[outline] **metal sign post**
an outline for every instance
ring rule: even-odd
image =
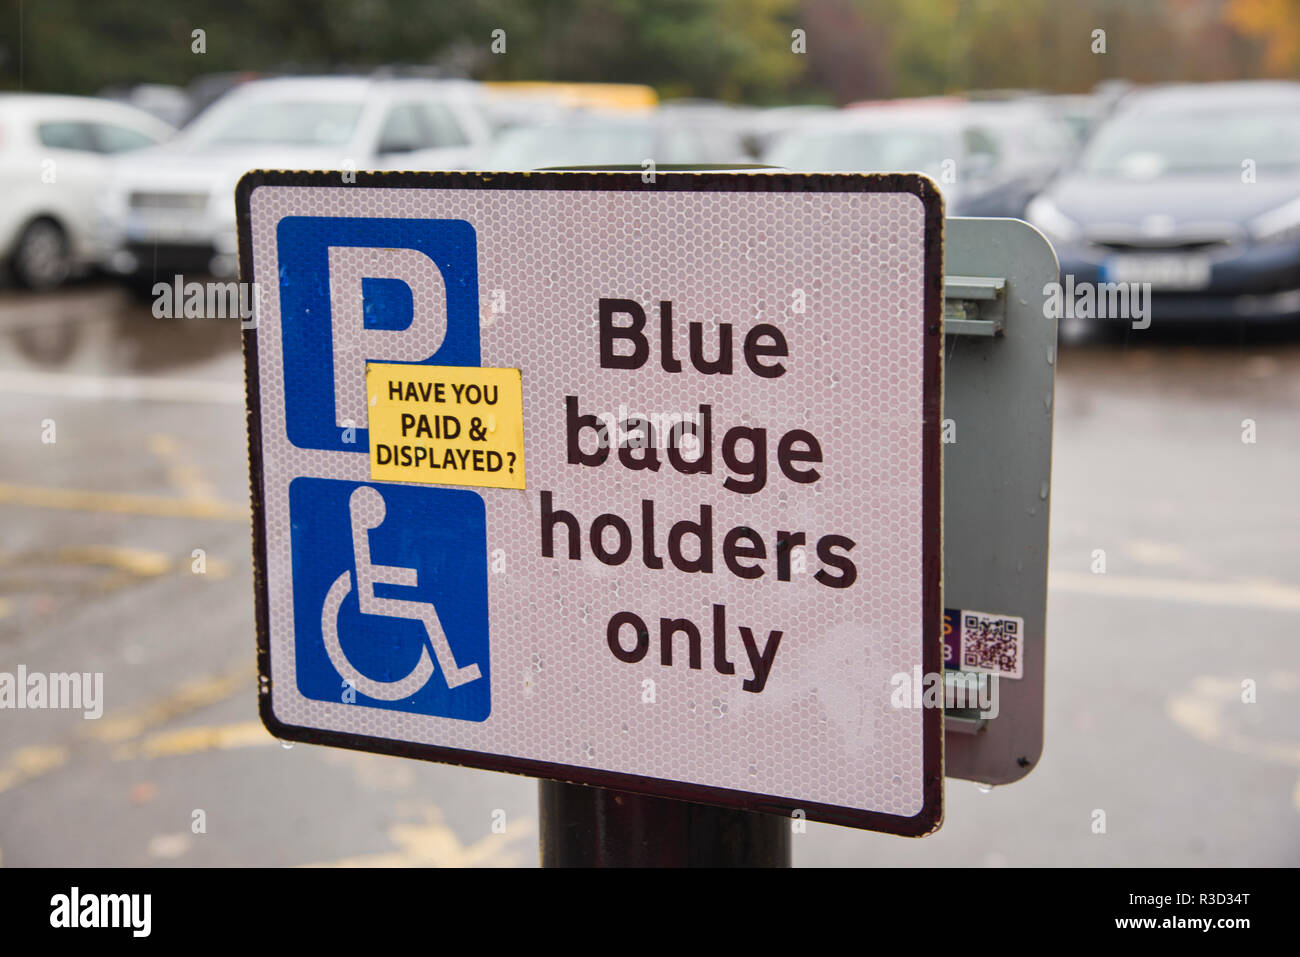
[[[669,867],[692,866],[725,867],[790,867],[792,855],[792,821],[786,817],[546,780],[539,780],[540,861],[544,867]]]

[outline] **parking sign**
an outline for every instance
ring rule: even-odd
[[[258,325],[245,333],[262,717],[277,737],[365,749],[909,834],[929,833],[942,819],[942,704],[911,693],[943,672],[940,530],[942,201],[924,176],[681,173],[355,174],[257,172],[238,187],[242,277],[259,289]]]

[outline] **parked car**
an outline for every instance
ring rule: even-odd
[[[475,85],[466,81],[341,77],[270,78],[239,85],[203,112],[172,141],[156,149],[144,151],[119,164],[101,207],[101,253],[107,268],[134,286],[148,288],[155,280],[186,272],[227,277],[237,272],[234,187],[244,172],[256,168],[327,169],[463,169],[490,138]]]
[[[180,127],[191,118],[194,112],[194,103],[185,90],[173,85],[143,83],[128,86],[110,87],[100,90],[98,96],[129,105],[145,111],[176,128]]]
[[[964,136],[984,144],[992,153],[987,161],[988,174],[979,188],[968,190],[953,214],[969,216],[998,216],[1022,218],[1030,201],[1044,189],[1060,171],[1076,160],[1080,147],[1077,133],[1058,112],[1036,97],[999,102],[974,102],[957,110]]]
[[[1041,189],[1070,157],[1076,142],[1063,122],[1042,105],[1031,100],[996,101],[972,103],[948,98],[934,98],[921,101],[873,104],[844,110],[810,122],[780,138],[762,157],[766,164],[800,171],[853,172],[922,172],[934,179],[944,196],[949,215],[1020,216],[1031,197]]]
[[[743,151],[747,162],[756,164],[760,149],[752,134],[755,121],[762,111],[754,107],[700,98],[684,98],[663,101],[658,112],[669,122],[679,122],[687,125],[716,127],[721,133],[731,138],[734,145]]]
[[[1110,107],[1109,103],[1100,96],[1089,94],[1060,94],[1040,96],[1038,100],[1061,119],[1069,129],[1080,146],[1086,143]]]
[[[782,137],[812,122],[825,118],[833,113],[834,108],[828,105],[812,104],[764,108],[752,111],[747,120],[744,133],[747,144],[755,156],[761,156]]]
[[[1063,276],[1073,276],[1073,283],[1151,283],[1153,321],[1243,318],[1266,320],[1300,317],[1300,84],[1288,82],[1241,82],[1174,86],[1130,93],[1094,134],[1077,165],[1031,203],[1027,216],[1056,246]]]
[[[49,289],[92,266],[97,258],[93,237],[96,198],[108,183],[112,156],[157,144],[172,135],[172,127],[143,111],[107,100],[38,94],[0,94],[0,253],[14,281],[28,288]]]
[[[520,170],[568,166],[640,166],[650,160],[658,166],[684,164],[741,164],[750,162],[741,137],[735,130],[698,118],[661,111],[638,113],[574,113],[551,123],[514,127],[501,132],[479,165],[488,170]]]

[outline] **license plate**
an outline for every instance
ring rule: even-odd
[[[136,241],[177,241],[185,238],[188,232],[188,223],[183,215],[153,212],[153,213],[135,213],[129,216],[125,231],[129,239]]]
[[[1115,282],[1142,283],[1149,282],[1154,289],[1182,290],[1202,289],[1210,284],[1211,264],[1207,257],[1192,255],[1162,254],[1126,255],[1112,257],[1103,264],[1102,281]]]

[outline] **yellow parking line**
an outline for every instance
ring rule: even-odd
[[[445,822],[442,812],[436,805],[427,804],[422,807],[422,822],[393,824],[387,831],[393,850],[306,865],[310,867],[446,867],[519,866],[534,829],[529,819],[512,821],[505,834],[487,834],[476,842],[465,845]],[[265,747],[277,743],[258,720],[250,720],[224,725],[198,726],[156,733],[116,748],[113,760],[171,757],[249,747]]]
[[[257,719],[227,725],[211,726],[199,726],[155,733],[138,742],[121,746],[112,754],[115,760],[180,756],[215,750],[228,750],[244,747],[257,747],[275,744],[276,740]]]
[[[1226,713],[1229,706],[1247,708],[1259,707],[1241,702],[1242,685],[1240,677],[1199,676],[1189,687],[1167,696],[1164,707],[1166,716],[1185,731],[1205,744],[1223,748],[1241,755],[1273,763],[1300,767],[1300,743],[1264,732],[1241,730]],[[1274,672],[1263,677],[1262,684],[1267,690],[1281,690],[1288,694],[1294,693],[1294,676],[1284,672]]]
[[[49,566],[104,569],[92,580],[62,585],[59,590],[107,594],[141,581],[169,574],[196,574],[207,580],[220,580],[230,577],[232,566],[228,560],[206,557],[202,574],[196,572],[190,555],[171,556],[161,552],[125,546],[90,544],[68,546],[52,549],[8,553],[0,552],[0,588],[10,592],[43,592],[50,588],[51,580],[48,572]],[[0,620],[12,612],[12,602],[0,596]]]
[[[172,559],[164,553],[138,548],[110,545],[71,545],[59,548],[54,554],[54,561],[60,564],[75,565],[101,565],[117,569],[137,577],[156,577],[167,573],[172,565]],[[30,563],[36,556],[30,554],[23,556],[24,563]]]
[[[0,505],[8,505],[89,511],[171,518],[186,518],[249,522],[248,506],[215,501],[186,499],[142,494],[102,492],[90,490],[61,489],[0,483]]]
[[[253,668],[242,668],[226,674],[210,676],[186,682],[165,698],[135,712],[101,719],[89,731],[90,737],[109,743],[121,743],[136,737],[166,721],[208,705],[221,701],[242,689],[251,689],[253,680]]]
[[[149,450],[167,466],[169,479],[174,487],[181,491],[185,500],[209,503],[217,501],[215,490],[202,476],[197,467],[184,461],[177,440],[172,435],[157,433],[149,436],[147,443]]]
[[[110,744],[121,744],[139,736],[162,723],[224,699],[244,688],[252,687],[253,668],[245,667],[226,674],[210,676],[184,683],[167,697],[135,712],[89,722],[84,737]],[[254,743],[253,726],[269,741],[274,741],[258,722],[246,722],[241,725],[212,729],[187,729],[170,741],[166,735],[156,735],[145,743],[155,756],[204,749],[197,746],[205,741],[211,746],[236,747]],[[73,749],[63,746],[30,746],[13,751],[0,765],[0,793],[66,766],[71,758]]]
[[[102,719],[90,731],[91,736],[102,741],[113,743],[129,740],[170,719],[225,699],[240,689],[251,685],[253,672],[251,668],[243,668],[223,675],[209,676],[184,683],[169,696],[133,713]]]
[[[531,844],[527,839],[534,833],[530,819],[512,821],[505,834],[489,834],[469,845],[462,844],[455,832],[445,823],[441,810],[436,805],[426,805],[423,810],[424,823],[414,824],[396,824],[388,827],[388,837],[395,846],[395,850],[345,858],[335,861],[305,865],[311,867],[355,868],[360,867],[479,867],[490,866],[509,867],[522,865],[521,852]]]
[[[69,759],[69,749],[61,746],[27,746],[12,753],[0,768],[0,792],[6,791],[18,785],[66,765]]]

